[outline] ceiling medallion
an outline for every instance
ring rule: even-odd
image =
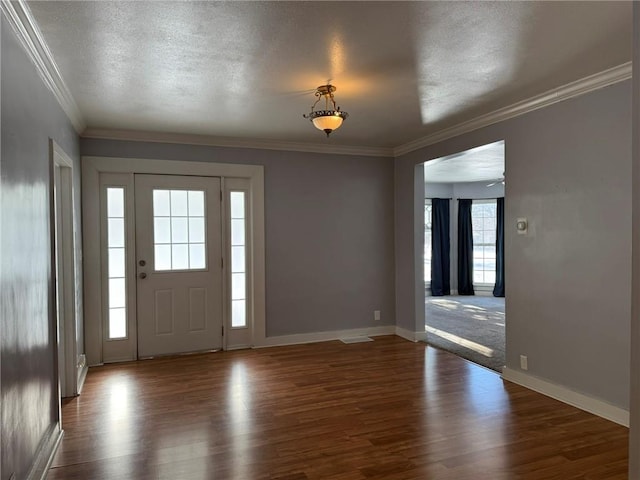
[[[336,107],[333,93],[337,88],[331,84],[318,86],[314,95],[318,98],[312,106],[309,114],[303,114],[303,118],[309,118],[316,128],[325,132],[328,138],[331,132],[339,128],[348,116],[348,113],[341,111],[340,107]],[[313,110],[319,102],[324,97],[325,101],[325,110]],[[330,108],[330,102],[333,107],[333,109]]]

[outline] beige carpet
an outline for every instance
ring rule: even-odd
[[[427,334],[427,343],[436,347],[452,352],[459,356],[496,371],[501,372],[505,362],[505,319],[504,298],[477,296],[446,296],[442,297],[426,297],[425,319]]]

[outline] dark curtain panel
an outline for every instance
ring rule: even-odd
[[[439,296],[450,295],[450,239],[449,235],[450,227],[450,219],[449,200],[433,198],[432,201],[432,252],[431,275],[431,292],[433,296]]]
[[[458,205],[458,295],[474,295],[473,280],[473,244],[472,221],[471,211],[472,203],[472,199],[460,199]]]
[[[505,297],[505,279],[504,256],[504,198],[497,198],[497,214],[496,237],[496,283],[492,294],[496,297]]]

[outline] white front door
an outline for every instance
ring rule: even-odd
[[[139,358],[161,355],[218,349],[222,348],[222,318],[223,304],[222,293],[220,179],[215,177],[201,177],[158,175],[135,175],[135,188],[138,351]]]

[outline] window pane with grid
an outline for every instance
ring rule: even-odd
[[[154,240],[154,266],[156,271],[189,270],[206,269],[206,232],[205,209],[205,192],[197,190],[159,190],[153,190]]]
[[[230,230],[231,252],[231,323],[232,327],[246,327],[247,323],[246,314],[246,290],[246,204],[246,193],[241,191],[230,192]]]
[[[495,254],[496,242],[496,226],[497,204],[496,200],[474,200],[472,207],[472,225],[473,241],[474,247],[473,252],[474,284],[495,284],[496,252]]]
[[[108,300],[107,304],[108,312],[108,330],[107,334],[109,339],[116,339],[127,338],[126,286],[126,265],[125,224],[124,187],[108,187],[106,191],[107,195],[107,265],[108,287],[107,294]]]
[[[425,199],[424,220],[425,225],[424,240],[424,282],[431,282],[432,241],[432,205],[430,199]]]

